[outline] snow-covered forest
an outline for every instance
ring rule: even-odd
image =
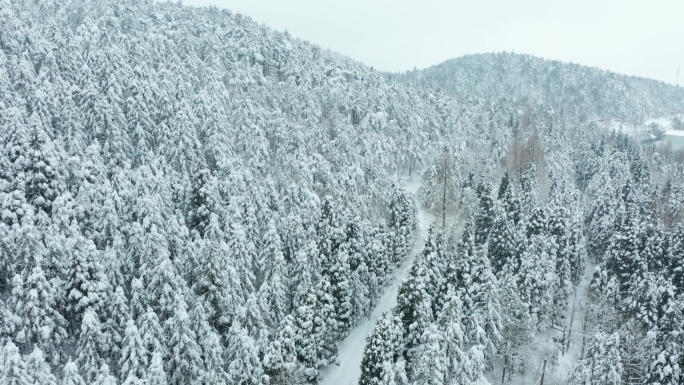
[[[0,0],[0,384],[212,384],[271,385],[328,383],[373,385],[432,384],[680,384],[684,362],[684,156],[669,148],[647,145],[630,136],[601,129],[596,120],[621,119],[636,123],[684,111],[684,91],[668,84],[514,54],[471,56],[459,67],[389,75],[228,11],[141,0]]]

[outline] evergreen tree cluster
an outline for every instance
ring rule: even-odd
[[[596,168],[587,188],[595,198],[586,217],[587,228],[593,236],[590,240],[593,246],[590,250],[597,263],[591,282],[592,301],[598,306],[609,307],[615,310],[615,316],[607,317],[596,337],[592,341],[592,346],[604,344],[607,332],[613,336],[615,353],[600,354],[596,357],[591,357],[600,346],[590,348],[590,354],[578,372],[582,378],[588,377],[598,381],[604,374],[585,373],[588,366],[609,365],[617,374],[617,383],[635,384],[640,383],[677,384],[682,382],[684,319],[684,289],[681,276],[684,253],[682,246],[684,231],[678,210],[672,211],[681,203],[681,196],[677,196],[676,190],[681,188],[681,182],[673,182],[671,178],[678,178],[684,170],[681,165],[662,161],[653,149],[643,148],[625,135],[614,134],[605,137],[593,151]],[[613,360],[608,365],[604,360]]]
[[[439,138],[408,139],[420,126],[409,118],[422,98],[405,88],[387,83],[378,74],[343,57],[255,24],[248,18],[212,8],[199,9],[147,1],[74,1],[0,2],[0,338],[0,383],[129,384],[210,384],[316,383],[319,369],[336,361],[338,342],[372,309],[390,272],[411,252],[417,220],[413,196],[405,191],[396,175],[421,164],[428,142]],[[374,88],[372,96],[360,91]]]
[[[578,191],[573,180],[550,175],[551,184],[546,201],[541,200],[535,164],[531,164],[518,181],[505,172],[495,193],[487,177],[470,175],[455,190],[474,190],[474,201],[461,200],[460,206],[475,205],[471,208],[463,207],[462,213],[473,213],[465,222],[459,236],[446,230],[431,229],[424,249],[416,258],[398,293],[396,308],[379,320],[374,330],[368,338],[362,366],[361,384],[468,384],[487,383],[484,374],[501,361],[510,376],[525,367],[525,361],[533,358],[524,354],[525,343],[536,333],[567,324],[566,310],[570,296],[583,275],[585,263],[584,238]],[[435,161],[438,167],[443,161],[443,156]],[[564,349],[560,342],[556,350]]]

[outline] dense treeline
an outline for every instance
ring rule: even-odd
[[[0,336],[3,362],[0,382],[29,382],[42,378],[91,383],[283,383],[316,382],[319,368],[335,361],[338,341],[372,308],[390,271],[410,252],[415,226],[415,204],[397,176],[421,169],[432,143],[466,135],[473,140],[468,146],[486,145],[503,154],[504,142],[489,141],[487,132],[476,129],[509,113],[508,105],[479,99],[462,106],[446,97],[386,82],[379,74],[346,58],[260,26],[242,16],[215,9],[198,9],[146,1],[2,1],[0,8],[0,114],[2,146],[0,157]]]
[[[417,222],[415,197],[405,189],[403,177],[426,171],[418,201],[440,218],[400,293],[398,311],[382,320],[385,358],[376,361],[372,374],[426,382],[438,374],[454,382],[478,381],[499,359],[512,374],[524,370],[522,350],[533,330],[545,330],[564,318],[568,297],[582,272],[581,192],[595,193],[604,156],[591,146],[572,145],[592,131],[575,116],[521,101],[515,94],[464,98],[393,82],[369,68],[226,11],[147,1],[0,1],[0,364],[0,383],[127,384],[288,384],[317,383],[321,368],[336,362],[338,342],[372,309],[393,270],[412,250]],[[668,229],[681,221],[682,178],[671,176],[659,215]],[[669,158],[640,157],[662,175],[675,172]],[[592,214],[585,228],[611,222],[607,217]],[[677,340],[667,339],[669,357],[678,357]],[[495,183],[503,164],[511,173]],[[575,167],[576,187],[565,171]],[[593,248],[595,233],[587,230],[586,237]],[[469,363],[459,373],[458,360]]]
[[[316,382],[319,368],[335,360],[338,341],[371,309],[387,276],[411,249],[415,224],[414,202],[395,175],[404,168],[417,168],[425,155],[425,144],[441,137],[441,122],[431,138],[419,135],[402,145],[417,128],[413,108],[433,109],[411,91],[386,84],[377,74],[346,59],[281,34],[275,34],[238,15],[214,9],[196,9],[150,2],[2,2],[0,9],[0,114],[2,120],[0,258],[0,324],[2,383],[29,383],[40,378],[89,383],[279,383]]]
[[[463,206],[471,204],[476,207],[461,210],[466,214],[460,236],[443,231],[433,230],[422,253],[417,256],[410,273],[398,292],[398,304],[392,313],[382,318],[369,338],[364,358],[362,384],[388,384],[392,383],[421,384],[472,384],[487,383],[484,374],[492,369],[495,363],[503,365],[503,376],[508,380],[524,371],[528,361],[536,358],[525,354],[526,345],[535,333],[567,323],[566,312],[570,295],[583,274],[585,254],[578,194],[573,181],[552,176],[548,200],[544,203],[540,198],[535,164],[533,162],[519,180],[505,172],[496,189],[488,180],[470,174],[459,186],[461,197],[475,196],[475,200],[459,202]]]
[[[668,384],[682,383],[684,336],[684,282],[682,278],[684,255],[684,230],[682,226],[684,195],[680,181],[684,172],[682,165],[664,163],[652,149],[641,149],[635,142],[624,136],[612,135],[593,145],[595,167],[591,169],[593,176],[587,188],[594,198],[585,218],[591,252],[597,264],[592,277],[590,292],[590,305],[587,317],[594,335],[586,342],[588,354],[577,369],[574,378],[577,383]]]
[[[565,169],[574,171],[561,173],[550,163],[548,177],[539,184],[536,166],[533,162],[518,180],[505,170],[496,190],[486,177],[471,174],[455,183],[448,183],[451,177],[433,178],[450,173],[447,148],[426,177],[438,197],[458,196],[450,207],[461,226],[432,231],[424,251],[418,255],[399,292],[396,308],[379,320],[367,341],[360,384],[463,384],[486,383],[485,377],[501,383],[539,382],[541,361],[548,381],[575,384],[680,384],[684,341],[683,240],[684,166],[665,159],[655,148],[644,148],[625,135],[590,135],[574,149],[552,145],[559,137],[543,137],[544,147],[558,153],[548,155],[548,159],[564,159]],[[566,354],[575,365],[571,373],[562,372],[558,363]],[[438,202],[436,220],[442,222],[440,209],[448,206]],[[584,279],[589,288],[586,294],[577,286]],[[597,268],[585,271],[587,263]]]

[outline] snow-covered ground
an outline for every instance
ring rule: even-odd
[[[398,290],[400,285],[410,268],[416,255],[422,251],[427,237],[430,219],[424,210],[418,207],[418,230],[416,240],[410,256],[396,269],[390,285],[386,287],[370,317],[361,321],[340,344],[338,356],[339,365],[332,365],[322,369],[322,376],[321,385],[356,385],[361,375],[361,364],[367,337],[374,327],[376,322],[384,313],[389,311],[396,305]],[[418,172],[415,177],[406,181],[406,190],[415,195],[420,185],[420,177]]]
[[[669,130],[665,130],[665,136],[673,136],[684,137],[684,130],[679,130],[667,129]]]

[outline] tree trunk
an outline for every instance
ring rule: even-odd
[[[503,371],[502,375],[502,379],[501,383],[503,384],[505,379],[506,372],[508,361],[508,356],[507,353],[504,357]]]

